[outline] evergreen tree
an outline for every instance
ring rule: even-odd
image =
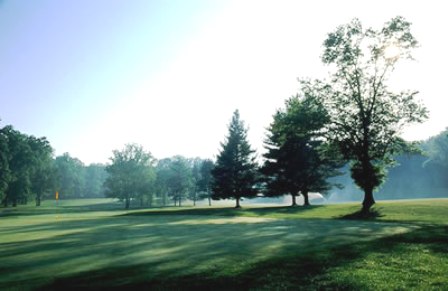
[[[276,112],[273,122],[270,126],[268,136],[265,145],[268,151],[264,156],[266,160],[261,170],[264,175],[265,196],[279,196],[289,193],[292,197],[292,206],[296,205],[296,197],[301,193],[304,197],[304,205],[309,205],[308,192],[324,192],[330,189],[331,185],[327,179],[339,173],[335,170],[342,166],[334,152],[330,152],[331,147],[325,144],[322,137],[324,127],[329,119],[327,112],[312,96],[305,96],[301,98],[295,96],[285,101],[285,109]]]
[[[252,150],[247,140],[247,130],[244,126],[244,122],[240,120],[239,110],[235,110],[230,125],[228,126],[229,132],[225,142],[221,144],[222,149],[217,158],[216,165],[212,171],[213,181],[212,185],[213,195],[213,199],[226,199],[231,198],[236,200],[236,208],[240,208],[240,198],[245,197],[249,198],[256,196],[257,192],[255,187],[257,172],[257,165],[255,161],[255,151]]]

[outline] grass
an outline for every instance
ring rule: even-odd
[[[30,206],[0,210],[0,290],[22,290],[37,289],[47,290],[72,289],[153,289],[157,290],[176,289],[238,290],[247,289],[305,289],[384,290],[396,289],[439,290],[448,288],[448,199],[383,202],[374,207],[379,216],[366,220],[343,219],[360,209],[358,204],[344,204],[293,208],[287,207],[255,207],[238,210],[230,208],[176,208],[124,211],[121,204],[108,200],[93,200],[61,201],[58,207],[47,201],[40,210]]]

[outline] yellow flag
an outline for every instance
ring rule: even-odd
[[[58,200],[59,198],[59,194],[57,190],[55,194],[55,199]]]

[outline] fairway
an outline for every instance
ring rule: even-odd
[[[230,209],[209,208],[201,209],[192,208],[124,211],[120,209],[121,205],[107,200],[79,200],[57,206],[47,204],[40,209],[28,207],[19,210],[3,209],[0,218],[0,289],[70,289],[85,288],[89,289],[126,288],[130,287],[162,289],[169,288],[179,289],[211,288],[215,289],[292,288],[297,284],[313,289],[318,286],[354,289],[362,287],[375,289],[376,279],[367,270],[366,279],[353,270],[366,271],[359,260],[379,262],[388,260],[374,257],[385,254],[377,251],[384,247],[390,251],[398,242],[412,236],[418,241],[420,232],[424,232],[423,238],[432,233],[440,249],[426,247],[423,255],[427,256],[430,264],[438,263],[431,259],[439,258],[439,269],[431,271],[432,281],[415,285],[419,289],[448,287],[445,275],[447,270],[446,227],[448,199],[407,202],[381,203],[378,207],[384,215],[376,219],[367,220],[340,219],[358,206],[354,204],[312,207],[308,210],[297,208],[251,208],[241,211]],[[380,287],[394,286],[398,288],[406,288],[382,273],[381,265],[372,269],[378,272]],[[430,211],[432,206],[436,209],[433,223],[427,218],[420,221],[414,217]],[[408,247],[402,252],[419,252],[424,241],[413,246],[406,242],[401,247]],[[412,209],[408,216],[401,215],[395,208],[406,209]],[[390,215],[390,222],[387,213],[392,209],[396,216]],[[290,269],[288,274],[280,274],[280,270]],[[339,284],[334,278],[345,278]],[[403,268],[397,260],[395,268]],[[349,280],[361,276],[356,283]],[[433,243],[430,237],[426,243]],[[383,245],[389,240],[390,245]],[[393,264],[386,267],[393,269]]]

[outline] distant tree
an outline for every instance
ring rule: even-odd
[[[193,205],[196,206],[196,201],[200,198],[199,195],[198,181],[201,179],[201,174],[200,169],[203,162],[203,160],[199,158],[194,158],[189,160],[191,171],[191,177],[192,179],[189,194],[189,199],[193,200]]]
[[[108,175],[106,171],[106,166],[102,164],[89,164],[84,170],[85,175],[84,182],[84,188],[83,192],[86,197],[105,197],[104,188],[104,183]]]
[[[18,204],[25,204],[31,194],[31,176],[33,168],[33,154],[29,142],[29,137],[26,135],[16,130],[11,126],[5,126],[2,130],[7,143],[8,151],[8,165],[10,172],[10,176],[3,200],[3,205],[7,207],[10,202],[14,208]]]
[[[36,138],[30,135],[29,140],[29,144],[31,149],[32,155],[32,164],[31,179],[32,191],[35,196],[36,206],[40,206],[44,195],[49,195],[54,190],[55,186],[55,173],[53,161],[53,150],[50,144],[46,138]]]
[[[0,130],[0,200],[3,205],[7,206],[7,196],[6,192],[9,183],[11,179],[11,172],[9,166],[9,159],[10,155],[8,145],[8,139],[6,130],[2,127]]]
[[[153,165],[154,167],[155,160],[150,152],[146,152],[142,146],[134,144],[127,144],[123,150],[114,150],[111,159],[112,163],[106,167],[106,170],[109,175],[104,183],[106,190],[106,195],[109,197],[117,198],[125,202],[125,208],[129,209],[131,200],[134,199],[139,198],[148,191],[152,191],[149,188],[154,178]]]
[[[169,190],[168,183],[170,175],[170,169],[171,159],[169,158],[165,158],[158,161],[155,170],[156,174],[155,185],[155,194],[161,201],[162,206],[166,206],[168,202],[168,195]]]
[[[448,128],[439,134],[431,138],[425,142],[425,149],[429,157],[428,163],[435,163],[447,169],[448,169]]]
[[[240,199],[244,197],[255,197],[257,193],[257,189],[255,189],[257,174],[257,165],[255,161],[254,149],[252,150],[247,140],[247,130],[244,126],[244,122],[240,118],[239,112],[237,109],[233,115],[232,120],[228,128],[229,132],[225,142],[221,144],[222,149],[217,158],[217,162],[212,172],[213,182],[212,187],[213,195],[213,199],[224,199],[231,198],[236,200],[236,208],[240,208]]]
[[[392,164],[394,155],[406,149],[406,144],[400,135],[404,126],[413,122],[421,122],[428,117],[425,107],[415,100],[416,92],[393,92],[387,85],[388,78],[400,59],[412,58],[411,51],[418,45],[410,30],[410,23],[400,16],[388,21],[381,30],[364,29],[359,20],[355,19],[349,24],[338,27],[334,32],[330,33],[324,43],[324,52],[321,60],[326,64],[333,65],[335,69],[332,73],[330,82],[317,81],[313,83],[302,80],[302,89],[305,94],[318,96],[329,112],[331,121],[328,131],[328,137],[339,145],[341,151],[345,158],[351,161],[351,175],[355,182],[364,192],[362,212],[367,214],[375,202],[373,192],[384,180],[386,168]]]
[[[211,206],[212,191],[211,192],[212,180],[212,171],[214,167],[214,164],[212,160],[206,159],[207,160],[203,160],[199,170],[200,174],[200,178],[196,181],[197,188],[200,194],[200,198],[202,199],[206,198],[207,200],[208,198],[209,206]]]
[[[181,156],[174,156],[171,160],[169,167],[170,172],[167,181],[169,194],[173,200],[175,205],[182,206],[182,200],[184,200],[194,185],[193,180],[191,168],[187,159]]]
[[[54,166],[56,173],[56,188],[59,193],[59,197],[64,199],[71,198],[84,198],[85,196],[84,189],[85,191],[85,167],[83,163],[77,158],[71,157],[69,153],[64,153],[64,154],[55,158],[54,162]]]
[[[290,97],[285,103],[285,109],[277,111],[269,128],[269,133],[264,145],[268,151],[264,156],[266,161],[260,171],[264,176],[265,196],[279,196],[289,193],[292,197],[292,206],[296,205],[296,197],[301,193],[304,197],[304,205],[309,205],[308,192],[324,192],[330,189],[332,185],[328,182],[328,178],[340,173],[336,170],[343,166],[334,150],[330,152],[331,147],[324,143],[323,134],[324,127],[329,122],[329,117],[324,107],[311,96],[296,96]]]

